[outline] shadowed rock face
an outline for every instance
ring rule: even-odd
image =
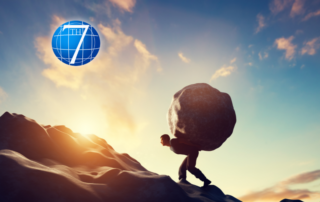
[[[94,135],[84,136],[76,133],[64,126],[44,126],[25,116],[6,112],[0,118],[0,202],[30,201],[34,202],[55,201],[62,201],[93,202],[97,201],[120,202],[172,202],[199,202],[203,201],[210,202],[240,202],[235,198],[225,194],[217,187],[213,185],[204,190],[185,181],[175,182],[168,176],[154,173],[147,170],[136,160],[126,154],[119,154],[103,139]]]
[[[236,117],[230,96],[226,93],[223,93],[216,89],[205,83],[197,83],[185,87],[174,95],[171,105],[168,112],[168,121],[171,132],[176,138],[183,138],[192,143],[199,145],[202,150],[211,151],[221,146],[232,133],[236,122]]]

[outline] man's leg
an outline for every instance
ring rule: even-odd
[[[179,169],[179,180],[183,178],[186,179],[186,174],[187,166],[188,156],[187,156],[182,163]]]
[[[198,157],[199,151],[198,151],[194,149],[195,150],[191,150],[188,155],[188,158],[187,167],[189,171],[195,169],[197,157]]]
[[[202,187],[207,187],[211,182],[211,181],[207,179],[203,173],[197,168],[195,167],[197,158],[199,153],[197,150],[190,151],[190,154],[188,155],[188,159],[187,166],[188,171],[194,175],[195,175],[195,177],[200,179],[200,180],[204,182],[204,186]]]

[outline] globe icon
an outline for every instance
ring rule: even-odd
[[[81,21],[70,21],[65,23],[58,27],[53,36],[52,41],[52,45],[53,51],[57,58],[64,63],[70,65],[75,66],[79,66],[84,65],[88,63],[94,59],[97,55],[99,51],[100,47],[100,39],[97,31],[89,24],[85,22]]]

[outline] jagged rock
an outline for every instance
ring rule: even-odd
[[[304,201],[298,200],[284,199],[279,202],[302,202]]]
[[[236,198],[224,194],[218,187],[211,185],[204,190],[185,181],[176,183],[169,176],[157,174],[147,170],[136,160],[127,154],[118,154],[105,140],[94,135],[84,136],[76,133],[64,126],[44,126],[24,116],[7,112],[0,117],[0,202],[30,201],[34,202],[57,201],[63,201],[92,202],[101,201],[124,202],[181,202],[240,202]]]
[[[171,133],[178,138],[183,138],[192,143],[199,145],[202,150],[211,151],[221,146],[232,133],[236,122],[236,117],[230,96],[226,93],[223,93],[216,89],[205,83],[197,83],[185,87],[181,90],[174,94],[167,116]]]

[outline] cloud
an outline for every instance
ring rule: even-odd
[[[268,53],[266,52],[265,51],[263,56],[260,51],[258,54],[260,60],[267,58],[268,58]]]
[[[112,18],[112,7],[115,7],[119,9],[122,13],[124,12],[128,12],[132,13],[133,11],[133,9],[136,3],[136,0],[99,0],[95,1],[89,0],[80,0],[82,1],[77,1],[85,7],[93,12],[98,15],[105,15],[105,14],[110,18]],[[89,18],[90,20],[93,19],[94,21],[94,18]]]
[[[303,21],[305,21],[313,17],[320,15],[320,10],[316,10],[318,11],[308,13],[302,20]]]
[[[269,7],[271,12],[274,14],[276,14],[280,12],[289,6],[290,6],[290,5],[292,2],[292,0],[273,0]]]
[[[266,26],[265,19],[263,16],[264,15],[259,14],[257,15],[258,27],[256,29],[255,33],[256,33],[260,32],[262,28]]]
[[[8,95],[7,94],[0,86],[0,104],[6,99]]]
[[[75,67],[67,65],[58,60],[52,51],[51,44],[51,37],[56,28],[66,21],[60,17],[53,15],[53,21],[51,25],[51,33],[46,36],[37,36],[34,42],[38,57],[43,61],[46,66],[42,73],[44,77],[48,78],[58,87],[65,87],[77,91],[84,97],[93,97],[105,112],[107,123],[107,127],[110,133],[116,135],[135,134],[141,124],[136,121],[135,116],[132,112],[133,108],[132,103],[144,95],[144,90],[151,75],[149,73],[152,66],[160,72],[161,68],[158,59],[155,55],[151,54],[146,45],[141,41],[125,34],[121,28],[121,21],[115,20],[112,26],[107,26],[100,24],[97,26],[102,45],[96,58],[86,65]]]
[[[295,17],[295,16],[303,14],[305,11],[304,6],[305,0],[273,0],[269,6],[270,10],[273,14],[277,14],[282,11],[291,6],[290,15],[290,17]]]
[[[315,170],[310,172],[304,173],[294,176],[283,182],[283,183],[288,185],[295,184],[308,183],[314,181],[318,179],[320,179],[320,170]]]
[[[133,12],[132,9],[135,6],[136,0],[109,0],[111,3],[121,9],[122,11]]]
[[[101,24],[98,25],[99,28],[101,32],[110,44],[112,44],[112,46],[109,46],[108,51],[112,56],[117,56],[119,52],[120,52],[124,49],[123,48],[128,46],[133,41],[133,37],[132,36],[128,36],[123,33],[120,26],[121,26],[121,22],[117,19],[113,22],[113,28],[109,27],[106,27]]]
[[[240,198],[241,201],[251,202],[264,201],[279,201],[285,198],[295,199],[299,199],[301,200],[306,199],[313,200],[320,199],[320,192],[311,191],[307,189],[290,189],[289,186],[291,185],[308,183],[320,179],[320,170],[316,170],[314,171],[308,172],[297,175],[290,178],[286,180],[280,182],[273,186],[260,191],[253,192],[248,194],[241,197]]]
[[[136,39],[135,38],[134,45],[135,47],[140,54],[141,64],[143,64],[142,67],[148,68],[150,64],[151,61],[155,61],[158,62],[158,58],[154,55],[150,54],[145,45],[140,41]],[[158,65],[157,71],[162,71],[161,67],[159,66]]]
[[[295,52],[295,48],[298,47],[290,42],[295,38],[292,36],[288,37],[290,38],[284,38],[284,37],[276,39],[275,41],[275,45],[277,45],[277,49],[281,50],[285,50],[286,51],[285,56],[286,59],[290,61],[291,60],[293,59]]]
[[[178,55],[182,61],[186,63],[190,63],[191,60],[190,59],[185,57],[182,52],[179,52]]]
[[[50,40],[51,42],[51,37],[47,36],[40,36],[35,39],[34,44],[37,50],[37,55],[45,64],[50,66],[52,68],[45,69],[42,73],[44,76],[55,82],[57,86],[63,86],[68,87],[73,89],[77,89],[81,82],[84,72],[84,68],[78,68],[72,67],[63,63],[57,59],[55,55],[53,54],[51,45]],[[55,29],[66,21],[62,18],[57,16],[53,16],[53,22],[50,27],[51,27],[51,32],[50,36],[52,36]]]
[[[295,17],[296,15],[300,15],[304,13],[304,8],[303,8],[305,1],[306,0],[295,0],[295,1],[292,6],[290,14],[290,17]]]
[[[213,74],[210,81],[217,79],[219,77],[225,77],[229,75],[234,71],[236,70],[236,67],[234,66],[230,66],[224,65]]]
[[[315,38],[309,41],[304,43],[305,46],[302,48],[301,53],[302,55],[306,54],[313,55],[316,53],[316,48],[317,50],[320,46],[320,37],[316,37],[318,38]]]
[[[236,58],[233,58],[230,62],[231,65],[233,63],[236,62]]]

